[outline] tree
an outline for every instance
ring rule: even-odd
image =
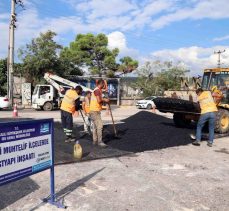
[[[48,31],[44,33],[40,33],[40,36],[36,38],[32,39],[31,43],[28,44],[24,47],[19,49],[19,58],[22,60],[23,64],[22,73],[28,82],[30,82],[33,84],[40,81],[43,77],[44,73],[47,71],[51,71],[55,72],[60,71],[60,62],[58,56],[58,51],[63,47],[54,41],[54,37],[56,36],[56,32]]]
[[[127,56],[120,59],[120,61],[121,63],[119,67],[119,71],[122,71],[124,74],[129,73],[136,69],[138,66],[138,61],[132,59],[131,57]]]
[[[73,75],[79,75],[79,76],[83,75],[83,71],[80,67],[80,66],[77,65],[72,61],[71,56],[68,55],[68,52],[67,54],[63,53],[61,53],[59,59],[59,64],[58,71],[60,76]]]
[[[108,39],[106,35],[101,33],[97,35],[89,34],[81,34],[77,35],[75,41],[71,42],[69,47],[65,47],[60,54],[61,58],[67,58],[73,64],[81,69],[86,67],[92,74],[96,74],[100,76],[105,75],[112,77],[116,71],[121,70],[121,65],[123,69],[127,65],[133,69],[137,67],[137,62],[128,57],[122,59],[120,64],[116,62],[116,58],[118,55],[119,51],[118,47],[112,50],[108,49]]]
[[[165,90],[174,89],[179,89],[180,87],[180,78],[184,76],[185,74],[185,70],[180,63],[174,65],[172,62],[166,62],[155,61],[151,62],[146,62],[140,69],[139,67],[138,73],[139,77],[137,81],[133,86],[135,89],[139,89],[143,92],[143,96],[158,95],[162,95]]]
[[[3,96],[7,94],[7,59],[0,59],[0,96]]]

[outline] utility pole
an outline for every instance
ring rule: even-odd
[[[11,0],[11,15],[9,27],[9,41],[8,58],[8,75],[8,96],[11,106],[13,106],[13,82],[14,62],[14,31],[16,27],[15,22],[16,24],[16,15],[15,10],[16,0]]]
[[[216,52],[215,50],[214,53],[214,54],[218,54],[218,62],[217,60],[218,63],[217,65],[219,69],[221,65],[221,54],[225,52],[225,50],[221,51],[220,50]]]
[[[13,106],[13,94],[14,80],[13,76],[14,70],[14,47],[15,37],[14,33],[15,33],[16,24],[17,20],[16,19],[16,15],[15,8],[16,4],[18,4],[24,9],[23,1],[21,0],[11,0],[11,14],[9,28],[9,44],[8,51],[7,70],[7,93],[11,106]]]

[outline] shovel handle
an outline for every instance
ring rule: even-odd
[[[81,110],[79,110],[81,115],[84,122],[87,127],[87,129],[90,136],[91,134],[90,127],[86,122],[85,118]]]
[[[112,121],[114,133],[116,137],[117,136],[117,132],[114,121],[113,116],[111,109],[110,103],[108,103],[109,108]]]

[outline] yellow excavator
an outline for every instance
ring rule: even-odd
[[[197,97],[195,93],[195,89],[199,87],[195,87],[192,89],[178,90],[171,90],[166,92],[164,98],[156,98],[154,101],[158,110],[162,112],[170,112],[174,114],[173,119],[176,126],[180,127],[184,127],[190,124],[192,120],[197,121],[200,115],[200,110],[199,106],[197,102]],[[210,68],[205,70],[202,79],[201,88],[204,90],[214,91],[222,94],[222,96],[217,103],[218,111],[216,117],[215,132],[220,133],[229,133],[229,68]]]

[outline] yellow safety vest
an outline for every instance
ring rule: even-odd
[[[73,89],[69,89],[71,90],[67,90],[66,94],[65,94],[61,104],[61,108],[60,109],[70,113],[75,113],[75,102],[79,97],[79,96],[75,90]]]
[[[218,110],[212,96],[210,91],[203,91],[199,97],[198,95],[198,99],[200,106],[201,110],[201,114],[207,113],[210,112],[214,112],[218,111]]]
[[[90,111],[101,111],[102,109],[102,104],[99,104],[97,101],[97,99],[94,93],[97,89],[98,90],[101,92],[101,91],[97,86],[92,93],[91,97],[90,106]]]

